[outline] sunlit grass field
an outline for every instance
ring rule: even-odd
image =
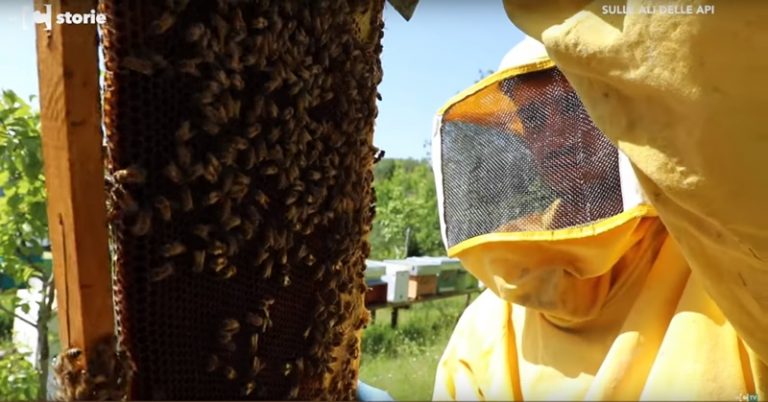
[[[466,297],[460,296],[452,298],[416,304],[407,310],[400,310],[397,329],[390,328],[390,309],[385,309],[376,311],[376,321],[365,330],[363,337],[363,349],[360,372],[360,379],[368,384],[387,391],[397,401],[414,400],[431,400],[437,364],[448,341],[458,318],[465,307]]]

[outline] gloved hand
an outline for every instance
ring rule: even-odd
[[[395,401],[387,392],[377,388],[371,386],[366,384],[361,381],[358,381],[357,393],[357,397],[359,401]]]

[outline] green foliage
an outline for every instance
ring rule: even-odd
[[[7,314],[0,314],[0,341],[11,338],[13,323],[13,317]]]
[[[426,161],[389,159],[384,159],[377,164],[374,171],[375,179],[374,183],[377,199],[377,213],[370,239],[372,247],[371,259],[399,258],[414,255],[443,255],[444,251],[441,239],[434,178],[431,168]],[[410,227],[408,250],[405,250],[407,232]]]
[[[0,400],[33,400],[37,395],[37,390],[38,386],[37,382],[38,374],[31,363],[25,359],[25,355],[18,352],[10,341],[0,342]]]
[[[25,284],[32,278],[38,278],[43,284],[43,294],[47,298],[52,272],[50,265],[43,262],[42,257],[48,232],[46,209],[46,192],[43,171],[39,114],[26,102],[11,91],[3,91],[0,99],[0,272],[8,276],[16,284]],[[0,399],[35,399],[44,395],[45,390],[40,388],[48,370],[37,370],[10,346],[5,346],[6,356],[0,359]],[[20,302],[14,287],[0,291],[0,314],[5,322],[13,321],[13,312],[18,308],[27,313],[31,306]],[[41,317],[50,317],[50,299],[45,298],[39,313]],[[49,337],[43,326],[40,336]],[[48,357],[41,355],[41,361]]]
[[[0,101],[0,186],[4,194],[0,198],[0,252],[0,271],[10,276],[18,283],[25,283],[31,276],[36,275],[44,279],[43,269],[38,266],[43,251],[43,242],[47,235],[46,198],[39,126],[39,114],[31,109],[30,105],[11,91],[3,91]]]
[[[447,299],[415,304],[409,309],[400,311],[399,317],[400,325],[395,329],[390,328],[390,309],[379,310],[376,314],[376,321],[363,332],[360,377],[364,382],[387,391],[397,400],[431,400],[437,364],[446,346],[458,318],[464,309],[465,297],[455,297]]]

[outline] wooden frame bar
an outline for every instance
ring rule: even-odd
[[[96,342],[114,333],[110,266],[109,262],[100,107],[97,28],[95,24],[56,25],[56,15],[60,12],[87,13],[98,7],[95,0],[51,1],[51,30],[47,31],[44,24],[37,24],[37,46],[43,151],[48,201],[49,232],[52,249],[61,342],[62,348],[80,347],[87,354]],[[44,10],[44,1],[35,0],[35,10]]]

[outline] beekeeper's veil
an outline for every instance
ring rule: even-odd
[[[459,257],[483,282],[498,281],[499,269],[522,264],[535,271],[537,264],[568,264],[575,277],[586,278],[602,275],[619,256],[602,256],[596,261],[593,251],[587,260],[568,252],[558,254],[555,249],[569,242],[585,243],[578,239],[628,236],[641,217],[653,212],[643,202],[636,179],[628,162],[593,123],[573,89],[548,57],[543,46],[532,38],[525,38],[505,56],[498,71],[453,98],[437,114],[433,139],[433,164],[437,184],[442,234],[449,255]],[[530,246],[542,251],[546,241],[547,252],[531,252]]]

